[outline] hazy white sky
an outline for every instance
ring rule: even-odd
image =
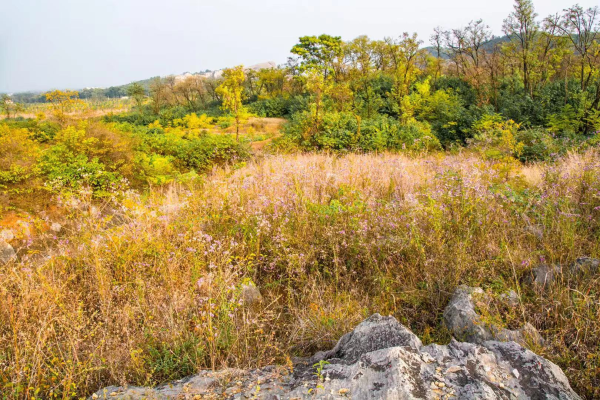
[[[501,33],[502,21],[512,9],[513,0],[264,0],[258,1],[222,0],[3,0],[0,9],[0,92],[10,92],[56,88],[106,87],[155,76],[214,69],[241,64],[249,65],[266,61],[285,62],[299,36],[322,34],[340,35],[346,41],[365,34],[374,39],[400,35],[403,31],[416,32],[427,44],[434,26],[460,27],[475,19],[483,18],[497,36]],[[574,4],[577,0],[534,0],[538,14],[544,17]],[[579,4],[585,8],[597,5],[599,0],[579,0]]]

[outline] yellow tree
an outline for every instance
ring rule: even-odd
[[[55,90],[45,94],[46,100],[51,103],[52,110],[54,115],[61,124],[65,123],[67,118],[67,114],[79,105],[83,105],[83,101],[79,99],[79,95],[77,91],[71,91],[67,90],[65,91]]]
[[[222,108],[230,113],[231,116],[235,119],[236,127],[236,140],[239,140],[239,126],[246,121],[249,117],[247,109],[243,105],[243,85],[245,78],[243,66],[239,66],[224,70],[223,75],[223,81],[216,90],[222,99]]]

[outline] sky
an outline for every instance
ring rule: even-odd
[[[151,77],[219,69],[241,64],[250,65],[268,61],[285,62],[299,36],[326,34],[340,36],[347,41],[364,34],[374,39],[399,36],[404,32],[416,32],[426,45],[435,26],[450,28],[462,27],[472,20],[482,18],[496,35],[501,35],[502,21],[512,10],[513,0],[263,0],[257,1],[223,0],[6,0],[0,9],[0,92],[40,91],[52,89],[74,89],[119,85]],[[577,0],[533,0],[538,14],[543,17],[573,5]],[[578,0],[584,8],[596,6],[598,0]]]

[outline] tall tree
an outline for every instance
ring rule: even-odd
[[[146,94],[145,90],[139,83],[135,82],[133,83],[127,87],[127,94],[132,98],[133,98],[136,103],[138,108],[140,107]]]
[[[225,69],[223,73],[223,81],[216,90],[221,96],[223,103],[222,107],[232,115],[235,120],[236,128],[236,140],[239,141],[239,130],[240,126],[248,117],[248,113],[242,102],[245,77],[243,65],[242,65],[229,69]]]
[[[46,100],[51,103],[52,110],[54,115],[59,122],[64,125],[67,121],[67,114],[77,107],[84,104],[82,100],[80,99],[77,91],[70,91],[68,90],[64,91],[56,90],[45,94]]]
[[[531,76],[531,66],[533,59],[534,47],[539,31],[539,24],[536,20],[537,17],[532,0],[515,0],[514,11],[504,21],[503,26],[503,30],[505,34],[517,40],[510,42],[516,44],[516,51],[519,57],[523,78],[523,83],[525,91],[533,96],[530,74]]]
[[[439,27],[434,28],[434,33],[430,37],[430,42],[433,47],[435,51],[436,61],[435,66],[434,83],[441,76],[443,47],[443,28]]]
[[[323,34],[318,37],[314,36],[308,36],[300,37],[300,42],[291,48],[291,52],[299,56],[301,60],[301,66],[304,70],[318,68],[323,75],[323,79],[328,79],[332,74],[336,81],[340,72],[339,60],[343,55],[342,47],[343,43],[340,36],[332,36]]]
[[[152,103],[152,108],[155,115],[158,115],[163,106],[167,105],[168,95],[168,88],[165,80],[159,77],[156,77],[151,81],[150,86],[150,95]]]

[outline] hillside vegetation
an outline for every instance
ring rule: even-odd
[[[503,325],[531,322],[548,340],[548,348],[535,349],[564,368],[578,392],[598,396],[598,280],[590,277],[559,283],[543,294],[518,283],[538,263],[569,263],[581,255],[600,255],[600,154],[594,150],[582,155],[573,154],[553,164],[517,167],[508,175],[496,169],[496,164],[471,155],[409,158],[397,155],[302,155],[270,157],[237,170],[219,169],[200,186],[155,191],[145,199],[133,194],[123,199],[117,214],[100,219],[85,216],[89,208],[82,204],[76,231],[55,241],[47,258],[33,266],[26,262],[2,267],[0,278],[4,307],[0,310],[3,388],[16,397],[35,397],[35,393],[63,397],[86,394],[110,383],[153,384],[188,375],[201,368],[250,367],[286,361],[287,357],[329,347],[360,320],[374,312],[393,314],[427,341],[445,343],[451,338],[441,324],[441,313],[455,287],[460,284],[479,285],[496,295],[513,288],[521,296],[518,309],[491,311]],[[264,297],[259,308],[242,307],[243,285],[257,285]]]
[[[10,399],[84,398],[100,388],[115,384],[155,385],[196,373],[199,369],[232,367],[253,368],[275,363],[291,365],[291,357],[331,348],[339,338],[372,313],[391,314],[427,343],[448,343],[452,337],[442,322],[443,310],[458,285],[480,286],[495,300],[514,289],[519,306],[508,308],[492,300],[481,313],[498,327],[535,326],[546,340],[544,347],[531,343],[532,350],[562,367],[576,392],[588,399],[600,397],[600,288],[597,273],[566,277],[545,288],[522,284],[539,265],[569,265],[582,256],[600,258],[600,40],[598,10],[573,7],[552,18],[539,21],[530,1],[518,0],[504,25],[505,39],[493,38],[485,23],[477,20],[460,29],[436,29],[428,50],[414,34],[374,41],[363,36],[350,41],[328,35],[302,37],[291,51],[293,56],[285,66],[254,71],[240,66],[224,70],[221,77],[154,78],[146,87],[136,83],[126,86],[127,100],[82,100],[76,91],[56,90],[22,106],[16,97],[3,96],[0,105],[6,117],[0,123],[0,249],[10,255],[0,266],[0,397]]]

